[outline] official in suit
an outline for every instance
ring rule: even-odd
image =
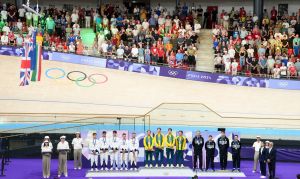
[[[266,178],[266,166],[267,150],[263,142],[261,142],[261,146],[259,150],[259,156],[260,168],[261,174],[260,178]]]
[[[275,177],[276,161],[276,150],[277,149],[273,148],[273,142],[270,142],[269,144],[269,148],[267,152],[267,160],[269,172],[269,179],[274,179]]]

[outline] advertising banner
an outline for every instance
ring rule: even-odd
[[[53,51],[51,60],[55,61],[59,61],[62,62],[78,64],[87,65],[101,67],[105,68],[106,66],[106,59],[102,58],[101,58],[86,56],[79,55],[66,53],[54,52]]]
[[[300,90],[300,81],[292,80],[284,80],[274,79],[270,79],[269,82],[269,88],[280,89],[298,90]]]
[[[160,67],[160,76],[171,77],[173,78],[186,79],[186,77],[187,71],[185,70],[178,69],[174,68],[164,67]]]

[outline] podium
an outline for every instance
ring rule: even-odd
[[[199,177],[207,178],[208,177],[232,177],[237,178],[242,177],[240,178],[246,177],[244,173],[242,172],[232,172],[228,170],[226,171],[219,171],[211,172],[213,171],[203,172],[199,172],[197,173],[195,172],[191,169],[187,167],[183,168],[145,168],[143,167],[136,171],[127,170],[129,171],[102,171],[104,170],[98,171],[89,171],[87,172],[85,177],[92,178],[133,178],[137,177],[142,178],[140,177],[153,178],[161,177],[168,178],[190,178],[196,175]]]

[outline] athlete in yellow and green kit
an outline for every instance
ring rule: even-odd
[[[154,137],[153,144],[154,142],[155,150],[155,159],[156,167],[161,166],[159,167],[164,167],[163,163],[164,153],[164,136],[161,132],[161,128],[157,128],[157,133]]]
[[[172,130],[170,127],[168,130],[168,134],[165,136],[166,150],[167,163],[166,167],[174,167],[174,155],[175,141],[176,137],[172,134]]]
[[[184,151],[186,148],[186,139],[183,135],[183,131],[180,130],[178,133],[179,136],[176,139],[176,163],[177,163],[176,167],[182,167],[183,169],[184,165],[183,166],[184,159],[183,157]]]
[[[151,134],[151,131],[149,130],[148,129],[147,134],[144,138],[143,144],[144,142],[145,156],[145,166],[147,169],[150,165],[150,169],[152,167],[152,163],[153,149],[153,138]]]

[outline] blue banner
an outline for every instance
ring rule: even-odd
[[[84,56],[73,54],[63,53],[57,52],[53,52],[50,60],[63,62],[70,63],[86,65],[101,67],[105,68],[106,66],[106,59],[102,58],[92,57],[88,56]]]
[[[269,88],[280,89],[298,90],[300,90],[300,81],[292,80],[284,80],[274,79],[270,79],[269,82]]]

